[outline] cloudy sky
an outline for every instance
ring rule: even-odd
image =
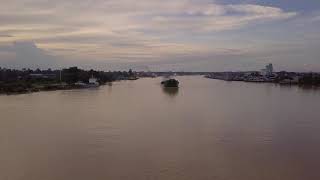
[[[204,71],[249,70],[260,69],[267,63],[273,63],[277,70],[306,71],[320,71],[320,0],[314,0],[303,1],[299,0],[67,0],[0,0],[0,66],[15,68],[57,68],[75,65],[85,68],[96,68],[104,70],[114,70],[132,68],[139,70],[163,70]]]

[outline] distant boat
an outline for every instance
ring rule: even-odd
[[[96,78],[93,77],[89,79],[89,83],[85,83],[81,81],[76,82],[74,85],[78,88],[92,88],[99,87],[100,85]]]
[[[100,84],[99,83],[97,79],[98,78],[94,78],[93,75],[89,80],[89,84],[88,82],[87,87],[91,88],[92,87],[99,87]]]
[[[74,85],[79,88],[86,88],[87,86],[87,84],[82,82],[83,81],[79,81],[74,84]]]
[[[165,80],[160,83],[165,87],[171,87],[178,88],[179,86],[179,81],[175,79],[167,79],[169,80]]]
[[[132,76],[127,79],[129,80],[138,80],[140,78],[134,77],[136,76]]]

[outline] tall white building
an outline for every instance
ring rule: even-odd
[[[260,74],[264,76],[272,76],[273,74],[273,66],[270,62],[270,64],[266,65],[265,69],[261,69],[261,70]]]
[[[272,65],[271,63],[267,65],[266,68],[266,74],[269,75],[269,76],[273,74],[273,63]]]

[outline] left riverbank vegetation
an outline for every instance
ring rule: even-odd
[[[0,67],[0,94],[16,94],[33,92],[42,91],[57,90],[61,90],[81,88],[86,86],[79,86],[80,83],[85,84],[89,84],[90,78],[95,78],[100,85],[119,80],[124,80],[136,77],[134,72],[132,70],[126,71],[118,71],[108,72],[102,71],[88,70],[84,70],[77,67],[72,67],[60,70],[55,70],[49,69],[45,70],[35,69],[37,70],[25,69],[20,70],[14,69],[8,69]]]

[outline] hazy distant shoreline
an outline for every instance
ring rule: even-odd
[[[207,78],[229,81],[239,81],[259,83],[274,83],[288,85],[316,86],[320,86],[320,73],[310,73],[288,72],[283,71],[279,72],[273,72],[269,75],[264,75],[258,71],[238,72],[135,72],[130,69],[129,71],[117,71],[109,72],[90,70],[83,70],[76,67],[71,67],[63,70],[41,70],[39,69],[35,70],[25,69],[21,70],[5,69],[0,68],[0,94],[6,94],[8,95],[30,93],[42,91],[47,91],[64,90],[86,88],[90,87],[90,79],[93,78],[97,86],[116,81],[123,80],[135,80],[139,78],[143,78],[148,77],[152,78],[162,76],[173,76],[196,75],[201,75]]]

